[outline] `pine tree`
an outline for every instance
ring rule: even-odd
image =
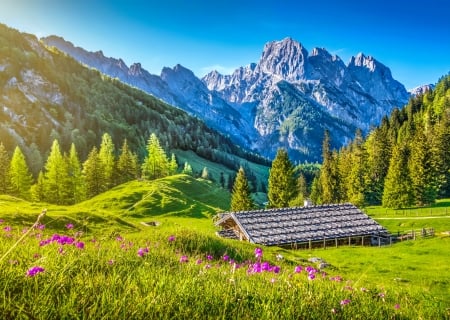
[[[209,179],[209,175],[207,167],[204,167],[201,174],[201,178],[207,180]]]
[[[406,145],[395,145],[393,149],[391,161],[385,181],[382,203],[383,207],[392,208],[402,208],[407,207],[413,204],[413,194],[408,166],[408,161],[409,151]]]
[[[64,195],[67,186],[65,184],[67,181],[67,167],[60,150],[58,140],[54,140],[45,167],[44,180],[45,200],[50,203],[61,204],[65,203]]]
[[[418,128],[415,133],[414,137],[411,144],[411,152],[408,163],[412,186],[412,189],[416,206],[422,206],[432,204],[435,202],[437,195],[437,168],[434,167],[434,159],[431,150],[431,145],[428,141],[424,133],[424,128]]]
[[[248,181],[245,175],[244,168],[240,167],[235,180],[231,196],[231,206],[230,211],[242,211],[251,210],[254,206],[253,200],[252,200],[249,186]]]
[[[66,203],[70,204],[79,203],[85,199],[85,191],[84,178],[82,173],[82,169],[81,165],[75,145],[72,143],[69,155],[66,160],[67,166],[67,175],[68,179],[67,182],[66,199]]]
[[[175,175],[177,173],[178,169],[178,165],[175,154],[173,152],[171,155],[171,159],[169,163],[169,174],[171,175]]]
[[[311,192],[310,196],[311,200],[314,204],[322,204],[322,200],[321,197],[322,193],[320,181],[320,172],[314,177],[311,188]]]
[[[31,188],[31,198],[33,201],[40,202],[46,201],[45,190],[44,185],[45,187],[45,179],[44,175],[42,171],[40,171],[36,182]]]
[[[90,198],[101,193],[105,191],[104,174],[103,167],[100,161],[98,152],[96,147],[94,146],[83,165],[83,174],[85,183],[86,193],[86,197]]]
[[[127,141],[125,138],[121,149],[121,153],[117,162],[117,177],[116,179],[118,184],[124,183],[131,180],[135,179],[138,175],[138,169],[137,156],[130,151],[128,145]]]
[[[269,173],[268,190],[268,208],[277,208],[288,207],[290,202],[296,194],[296,182],[294,174],[294,168],[285,149],[279,148],[277,154],[273,162]]]
[[[366,167],[367,165],[366,186],[366,199],[369,205],[381,205],[385,179],[389,168],[389,164],[391,157],[391,145],[388,134],[388,121],[384,120],[379,128],[374,129],[368,137],[365,144],[367,152],[367,160]]]
[[[30,196],[30,189],[33,181],[32,176],[21,149],[17,146],[14,151],[10,164],[10,168],[9,175],[11,183],[11,194],[24,199],[28,199]]]
[[[104,184],[105,182],[104,191],[105,191],[111,188],[114,184],[114,179],[115,157],[115,148],[111,136],[107,133],[103,133],[102,140],[98,154],[100,162],[103,168],[104,174]]]
[[[10,190],[11,186],[10,185],[11,183],[9,175],[10,167],[10,161],[11,161],[5,148],[3,144],[3,143],[0,142],[0,194],[7,194]]]
[[[165,153],[158,139],[154,133],[152,133],[148,141],[147,146],[147,156],[144,160],[144,162],[142,165],[142,174],[144,178],[149,179],[155,179],[167,176],[169,172],[169,162]]]
[[[362,206],[366,205],[366,184],[365,184],[367,172],[366,168],[367,158],[367,153],[364,146],[363,141],[362,132],[358,129],[356,135],[351,147],[352,151],[351,158],[351,168],[346,185],[347,185],[347,193],[348,201],[357,206]]]
[[[337,153],[330,150],[330,137],[328,131],[325,132],[322,149],[323,154],[322,155],[323,161],[320,173],[321,194],[320,197],[322,203],[338,203],[341,201],[340,180],[339,174],[337,157]]]
[[[182,173],[184,174],[191,175],[193,174],[193,171],[191,165],[187,162],[185,162],[184,165]]]

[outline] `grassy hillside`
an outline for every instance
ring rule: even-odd
[[[44,222],[48,227],[56,229],[64,229],[65,224],[72,223],[82,227],[84,231],[105,233],[117,231],[136,232],[146,228],[143,223],[155,221],[164,225],[174,226],[180,224],[184,220],[188,221],[188,226],[195,228],[214,230],[211,219],[217,212],[228,210],[230,198],[229,192],[206,180],[193,178],[187,175],[178,175],[152,181],[133,181],[118,186],[89,200],[73,206],[61,206],[30,202],[7,196],[0,196],[0,218],[19,224],[31,225],[42,210],[46,208],[48,213],[44,218]]]
[[[450,255],[450,237],[444,236],[400,243],[384,247],[347,247],[294,251],[272,247],[263,248],[265,260],[254,261],[254,244],[218,238],[214,234],[213,215],[228,208],[230,194],[210,182],[183,174],[153,181],[132,181],[82,203],[72,206],[59,206],[28,202],[8,196],[0,196],[0,216],[2,229],[0,233],[0,280],[4,285],[0,292],[5,298],[6,304],[0,306],[0,315],[11,318],[30,317],[39,319],[61,317],[81,318],[96,317],[122,317],[133,314],[133,318],[196,318],[204,316],[231,318],[270,319],[281,312],[285,319],[320,319],[337,317],[346,318],[377,319],[444,318],[450,301],[450,277],[447,260]],[[55,233],[76,239],[73,245],[57,244],[55,239],[44,245],[38,245],[39,241],[51,239]],[[49,211],[41,222],[43,227],[24,234],[44,207]],[[324,259],[330,266],[322,271],[309,259],[314,257]],[[32,277],[24,275],[35,267],[42,267],[44,271]],[[254,271],[262,261],[269,269],[262,271]],[[315,279],[310,279],[305,267],[314,270]],[[449,226],[449,218],[441,217],[445,223],[442,228]],[[293,271],[296,266],[302,266],[303,272]],[[378,215],[379,222],[383,224],[383,216]],[[74,229],[67,229],[67,224],[72,224]],[[21,236],[26,236],[24,240],[17,242]],[[42,301],[38,305],[30,301]]]

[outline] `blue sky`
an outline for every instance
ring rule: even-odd
[[[235,68],[259,61],[265,42],[291,37],[300,42],[309,52],[315,47],[322,47],[339,56],[347,63],[351,56],[361,52],[372,56],[389,67],[394,77],[409,89],[422,84],[437,82],[439,78],[450,71],[450,0],[379,0],[375,1],[301,0],[203,0],[76,0],[0,0],[0,22],[24,32],[32,33],[38,36],[58,35],[90,51],[102,50],[107,57],[123,58],[127,65],[138,62],[151,73],[158,75],[164,66],[172,67],[178,63],[192,70],[199,77],[215,68],[224,74],[231,73]]]

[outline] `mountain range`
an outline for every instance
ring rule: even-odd
[[[287,148],[294,161],[320,161],[321,145],[325,129],[330,132],[333,147],[340,147],[353,138],[357,128],[365,132],[377,124],[396,107],[402,107],[408,100],[410,96],[404,86],[393,78],[390,69],[374,58],[361,53],[355,56],[346,64],[336,55],[330,54],[325,48],[313,48],[310,53],[297,41],[291,38],[270,42],[265,45],[259,61],[237,69],[230,75],[223,75],[216,71],[212,71],[200,79],[190,70],[180,65],[171,68],[165,67],[159,76],[149,73],[138,63],[127,66],[122,59],[108,58],[101,52],[88,52],[55,35],[41,39],[46,45],[56,47],[86,65],[138,88],[205,121],[211,127],[227,135],[236,143],[271,159],[279,147]]]

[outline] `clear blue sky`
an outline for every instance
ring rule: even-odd
[[[422,84],[433,83],[450,71],[450,0],[379,0],[375,1],[301,0],[157,0],[0,0],[0,22],[24,32],[32,33],[38,36],[58,35],[90,51],[102,50],[106,56],[123,59],[127,65],[138,62],[151,73],[159,74],[163,66],[173,67],[177,62],[192,70],[199,77],[215,68],[226,75],[236,68],[259,60],[264,44],[270,41],[291,37],[302,43],[309,52],[315,47],[322,47],[340,56],[346,64],[350,57],[360,52],[372,56],[389,67],[394,77],[409,89]]]

